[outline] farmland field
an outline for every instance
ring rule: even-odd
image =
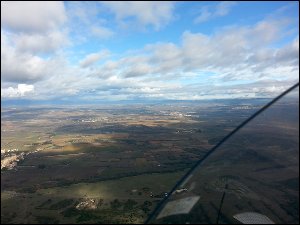
[[[1,116],[1,223],[140,223],[144,221],[160,200],[164,198],[181,176],[215,144],[225,135],[248,116],[260,107],[266,101],[258,100],[245,107],[239,101],[227,103],[212,104],[208,103],[203,104],[177,103],[166,105],[147,105],[135,104],[129,107],[125,105],[90,107],[44,107],[2,108]]]

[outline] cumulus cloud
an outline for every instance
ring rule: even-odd
[[[143,63],[138,63],[138,64],[132,67],[127,71],[125,72],[124,76],[125,78],[132,77],[145,76],[150,73],[151,73],[152,69],[152,68],[149,64]]]
[[[104,14],[106,14],[107,10],[100,2],[96,1],[77,1],[75,2],[66,3],[66,10],[68,18],[68,22],[67,24],[70,30],[72,30],[72,39],[77,43],[84,43],[88,40],[95,38],[104,39],[109,39],[115,35],[115,29],[110,25],[114,23],[106,19]]]
[[[101,52],[88,54],[80,63],[80,66],[84,68],[88,67],[95,63],[101,59],[103,59],[109,56],[110,54],[111,53],[107,50],[102,50]]]
[[[58,2],[47,1],[43,2],[33,1],[1,1],[1,24],[4,28],[12,30],[16,32],[46,32],[50,29],[54,29],[62,24],[66,21],[66,17],[65,10],[63,2]]]
[[[7,97],[11,98],[22,97],[26,96],[26,95],[34,92],[34,85],[21,84],[17,84],[19,85],[15,88],[11,87],[5,88],[1,88],[1,97]]]
[[[101,3],[108,7],[115,15],[117,20],[121,22],[127,21],[133,18],[140,24],[146,26],[150,25],[154,27],[154,29],[158,30],[162,27],[169,23],[173,18],[174,2],[167,2],[143,1],[139,2],[129,1],[125,2],[121,1],[114,1],[110,2],[108,1]]]
[[[66,46],[69,42],[69,41],[66,34],[62,32],[58,31],[52,31],[44,35],[38,34],[21,34],[14,37],[15,41],[14,40],[16,48],[20,51],[29,52],[34,54],[43,53],[52,53],[59,49],[63,46]]]
[[[39,57],[30,55],[31,54],[17,54],[14,52],[9,52],[5,54],[1,54],[1,76],[4,81],[17,82],[29,82],[36,81],[42,78],[45,74],[46,67],[47,63],[48,62]]]
[[[1,1],[1,81],[13,83],[33,83],[48,78],[60,63],[57,64],[58,53],[62,51],[70,42],[68,38],[67,30],[63,27],[66,20],[67,19],[63,2],[7,2]]]
[[[68,41],[67,34],[63,32],[61,26],[64,20],[60,22],[53,22],[53,26],[46,25],[44,30],[33,25],[30,29],[23,24],[24,28],[15,28],[6,21],[5,29],[1,33],[1,53],[2,97],[10,98],[25,97],[45,99],[50,98],[61,98],[73,96],[83,99],[105,99],[114,100],[139,98],[192,99],[273,96],[287,87],[293,82],[298,80],[299,66],[299,37],[284,45],[282,41],[289,32],[289,22],[281,19],[272,20],[268,18],[253,25],[245,26],[234,26],[223,28],[212,34],[206,34],[198,32],[184,31],[178,43],[166,42],[152,43],[146,45],[140,49],[132,49],[109,58],[110,52],[106,50],[91,52],[78,60],[77,56],[71,55],[74,51],[80,51],[82,42],[68,51],[62,48]],[[143,26],[160,29],[172,20],[174,3],[151,2],[133,3],[114,2],[100,3],[88,3],[91,4],[104,4],[114,13],[118,22],[123,23],[138,23]],[[97,9],[91,11],[92,16],[88,15],[90,5],[82,11],[80,6],[85,4],[80,3],[73,15],[79,15],[78,20],[82,23],[73,23],[69,27],[73,36],[74,32],[87,40],[93,36],[103,39],[111,37],[115,34],[105,21],[92,22],[94,18],[100,18]],[[228,14],[233,5],[228,3],[216,3],[215,8],[207,8],[208,19],[214,18]],[[46,56],[40,53],[47,53]]]
[[[103,26],[92,26],[91,29],[91,33],[95,36],[102,39],[106,39],[112,37],[114,34],[114,32],[110,29]]]
[[[281,31],[285,29],[285,24],[278,21],[262,21],[250,27],[237,27],[225,29],[212,35],[207,35],[200,33],[193,33],[189,31],[185,31],[182,35],[182,42],[178,46],[173,43],[162,43],[147,45],[139,56],[126,57],[119,66],[127,69],[119,70],[121,75],[125,77],[130,77],[145,76],[151,74],[151,78],[156,75],[162,79],[178,78],[189,72],[195,72],[200,70],[217,72],[222,79],[233,80],[246,79],[263,76],[271,76],[268,72],[270,68],[278,67],[282,67],[298,68],[297,63],[299,60],[299,48],[297,44],[297,39],[287,45],[277,49],[269,46],[278,40],[278,36]],[[265,32],[268,37],[259,42]],[[261,29],[262,24],[265,29]]]
[[[278,62],[285,63],[296,66],[299,65],[299,37],[298,37],[294,39],[293,42],[287,45],[283,48],[279,49],[275,52],[275,61]]]
[[[297,63],[299,59],[299,41],[298,37],[286,45],[275,48],[273,44],[278,40],[278,34],[287,28],[285,23],[264,20],[252,26],[227,28],[213,34],[209,35],[187,31],[183,32],[181,43],[177,44],[171,42],[146,45],[144,48],[127,54],[120,59],[110,60],[94,67],[94,70],[81,70],[79,77],[70,76],[60,80],[55,93],[65,95],[95,96],[96,99],[131,99],[140,96],[140,98],[193,99],[248,97],[274,96],[298,80],[299,67]],[[101,58],[98,53],[92,53],[84,58],[81,62],[83,68],[94,64]],[[276,31],[270,36],[263,40],[263,46],[259,41],[260,37],[274,29],[277,25]],[[258,29],[263,24],[266,29]],[[75,71],[68,74],[79,73]],[[52,81],[57,83],[57,78]],[[239,82],[246,83],[242,86]],[[215,85],[219,83],[227,85]]]
[[[201,8],[200,15],[197,16],[194,21],[196,23],[202,23],[215,18],[225,16],[228,14],[233,6],[236,5],[236,2],[228,1],[224,1],[219,3],[214,7],[205,6]]]
[[[24,52],[20,51],[13,46],[8,42],[8,38],[4,34],[0,33],[3,38],[1,41],[1,80],[6,81],[17,83],[24,83],[33,82],[41,79],[48,74],[50,68],[54,66],[51,62],[51,60],[44,59],[29,52]]]

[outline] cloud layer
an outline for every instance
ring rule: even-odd
[[[21,1],[15,2],[5,1],[1,1],[1,23],[5,28],[13,30],[17,32],[34,32],[32,33],[46,32],[51,29],[54,29],[64,23],[66,19],[65,11],[63,2],[53,2],[49,1],[43,2],[34,1],[26,2]]]
[[[236,5],[236,2],[230,1],[225,1],[218,3],[215,7],[203,6],[201,9],[200,13],[194,20],[195,23],[202,23],[207,21],[213,19],[220,17],[226,16],[230,11],[233,6]]]
[[[180,17],[176,15],[176,2],[91,2],[87,3],[39,2],[1,2],[1,82],[2,98],[59,99],[77,98],[81,100],[167,99],[195,99],[275,96],[290,85],[299,80],[299,40],[298,23],[286,15],[274,18],[268,15],[254,23],[245,25],[231,24],[225,27],[220,27],[214,32],[203,32],[197,27],[218,17],[225,17],[240,3],[224,2],[201,6],[201,13],[190,22],[191,30],[186,25],[180,28],[179,36],[158,40],[151,37],[164,36],[163,30],[166,29]],[[126,30],[128,26],[144,28],[132,31],[132,29]],[[142,36],[148,41],[139,43]]]
[[[11,88],[13,87],[5,88],[1,88],[1,95],[4,97],[12,98],[17,97],[22,97],[26,95],[24,94],[29,94],[33,92],[34,92],[34,87],[33,85],[19,84],[18,84],[17,88]]]
[[[123,22],[125,20],[132,18],[136,21],[142,25],[148,25],[152,26],[157,30],[161,28],[170,22],[173,18],[174,2],[167,2],[145,1],[138,2],[130,1],[108,1],[102,3],[107,7],[114,13],[116,18],[119,22]]]

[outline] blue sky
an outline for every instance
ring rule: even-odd
[[[145,99],[153,100],[162,99],[190,100],[224,98],[263,97],[273,97],[299,80],[299,3],[283,1],[269,2],[200,2],[1,2],[1,100],[51,100],[56,99],[63,100],[94,101],[98,100],[107,101]]]

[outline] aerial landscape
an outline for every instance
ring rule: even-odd
[[[226,134],[267,100],[250,100],[246,106],[239,101],[222,101],[218,104],[209,102],[191,103],[175,103],[152,105],[135,104],[129,107],[123,105],[101,106],[97,108],[85,107],[75,109],[71,107],[15,108],[9,108],[2,110],[1,131],[1,180],[2,198],[1,210],[5,216],[1,218],[3,222],[17,223],[26,221],[30,223],[37,221],[41,223],[58,222],[64,223],[73,222],[113,222],[124,223],[137,222],[141,223],[156,204],[163,197],[190,166],[203,155]],[[117,217],[110,218],[112,214],[116,214],[116,209],[119,213]],[[20,215],[21,208],[28,209]],[[16,207],[15,202],[22,202]]]
[[[1,224],[135,224],[148,223],[185,224],[244,223],[253,222],[298,224],[299,217],[299,87],[295,84],[299,83],[299,2],[236,2],[232,1],[200,2],[59,2],[15,2],[1,1]],[[293,89],[236,132],[237,127],[294,84]]]
[[[296,88],[256,117],[225,142],[208,158],[193,171],[172,193],[165,206],[150,222],[161,224],[184,224],[188,223],[195,224],[199,222],[209,224],[217,224],[221,223],[230,224],[243,223],[284,224],[297,224],[299,220],[299,197],[299,99],[291,98],[291,95],[299,96],[299,88]]]

